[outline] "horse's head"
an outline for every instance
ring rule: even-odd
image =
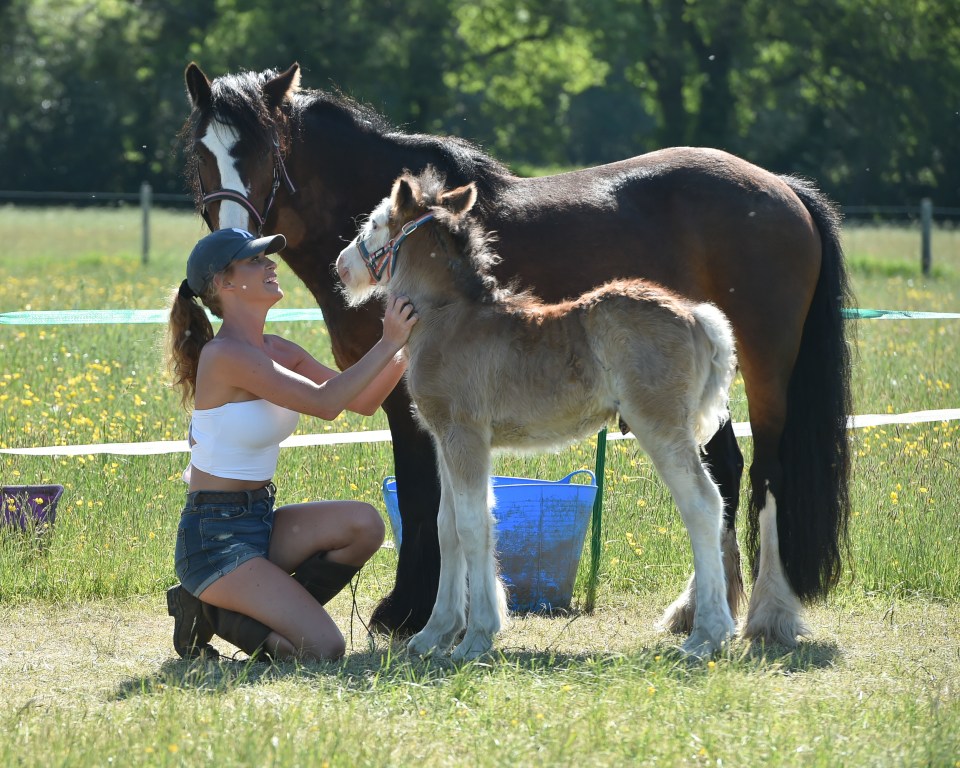
[[[407,262],[430,260],[433,264],[447,265],[455,280],[465,275],[472,275],[484,282],[486,269],[496,261],[486,247],[490,238],[484,235],[470,213],[477,200],[476,185],[472,183],[450,190],[443,188],[444,180],[429,166],[421,175],[403,174],[394,183],[390,197],[384,198],[366,218],[356,237],[339,255],[336,264],[348,301],[353,305],[361,303],[374,294],[386,292],[399,272],[408,272]],[[415,240],[411,239],[418,230],[422,233]]]
[[[285,118],[284,105],[299,88],[300,72],[298,63],[278,75],[270,70],[259,74],[248,72],[220,77],[211,82],[194,62],[186,68],[185,79],[192,108],[184,133],[189,157],[187,176],[193,187],[197,205],[211,230],[229,227],[236,227],[259,233],[263,228],[276,195],[282,183],[291,194],[295,190],[284,165]]]

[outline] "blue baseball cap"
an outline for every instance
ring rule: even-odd
[[[188,286],[198,296],[203,294],[215,274],[221,271],[234,261],[252,257],[260,253],[273,254],[284,248],[286,244],[285,237],[280,234],[257,238],[249,232],[238,228],[228,228],[215,231],[202,238],[195,246],[188,259],[186,271]]]

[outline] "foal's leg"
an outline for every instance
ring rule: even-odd
[[[696,601],[692,633],[683,646],[684,651],[693,655],[706,656],[719,649],[734,632],[735,626],[726,597],[726,583],[720,545],[720,532],[723,502],[719,491],[703,467],[693,435],[671,443],[663,435],[642,432],[641,420],[635,419],[640,428],[634,433],[642,436],[641,443],[674,497],[691,541],[693,551]]]
[[[469,611],[466,634],[452,654],[453,661],[463,661],[475,658],[491,650],[494,636],[501,628],[506,616],[506,600],[502,584],[497,574],[492,520],[488,499],[490,467],[490,450],[488,437],[481,428],[461,425],[451,429],[440,441],[445,460],[445,467],[452,491],[455,495],[456,528],[466,565],[469,594]]]
[[[441,480],[441,495],[438,519],[438,530],[440,549],[440,573],[437,598],[430,616],[424,628],[408,642],[408,651],[421,656],[433,650],[447,653],[466,624],[466,576],[465,563],[456,528],[455,499],[451,489],[449,474],[446,469],[442,451],[438,451],[438,469]]]
[[[727,587],[727,602],[734,619],[738,616],[740,607],[746,600],[743,581],[740,551],[735,529],[725,524],[728,519],[725,514],[724,519],[725,523],[721,532],[721,546],[725,578]],[[692,573],[684,590],[678,597],[665,611],[659,623],[665,630],[675,634],[689,634],[693,629],[696,606],[696,576]]]
[[[467,661],[482,655],[492,648],[494,636],[498,633],[506,622],[507,610],[505,590],[497,572],[495,534],[488,496],[489,478],[480,488],[470,486],[458,500],[456,523],[458,535],[466,562],[469,593],[469,611],[466,634],[451,656],[454,661]]]
[[[733,430],[732,422],[728,420],[704,447],[704,463],[710,475],[718,487],[723,499],[723,524],[721,534],[721,545],[727,589],[727,600],[732,616],[737,618],[741,606],[746,600],[742,571],[740,551],[736,530],[736,518],[743,467],[743,457]],[[686,588],[664,613],[660,623],[666,630],[678,634],[688,634],[692,631],[696,605],[696,579],[692,574]]]

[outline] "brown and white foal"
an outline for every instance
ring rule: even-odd
[[[685,652],[702,657],[719,649],[735,631],[727,600],[720,542],[722,499],[717,487],[703,467],[699,450],[727,418],[728,391],[735,369],[734,339],[727,319],[713,304],[688,301],[653,283],[637,279],[613,281],[569,301],[550,305],[498,285],[488,270],[496,261],[490,238],[469,215],[477,194],[473,184],[448,191],[430,168],[422,176],[403,175],[394,183],[392,194],[371,213],[356,239],[340,253],[336,266],[349,301],[356,305],[375,295],[407,295],[421,317],[408,342],[407,384],[420,420],[436,442],[442,490],[439,523],[441,570],[437,599],[427,625],[408,642],[411,653],[447,652],[465,628],[466,633],[453,652],[454,660],[468,660],[488,652],[507,615],[504,589],[497,573],[489,488],[493,449],[550,450],[592,434],[619,416],[630,428],[671,491],[690,537],[694,559],[696,603],[692,633],[683,646]]]

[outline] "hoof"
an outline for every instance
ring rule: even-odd
[[[488,653],[493,647],[492,637],[482,632],[468,632],[464,639],[454,650],[452,654],[452,660],[455,662],[464,662],[473,660]]]
[[[438,646],[438,640],[432,633],[428,634],[422,630],[421,632],[413,636],[407,644],[407,651],[412,655],[421,657],[425,657],[433,654],[440,650]]]
[[[800,637],[806,637],[812,634],[810,629],[799,616],[787,614],[763,617],[749,616],[741,632],[743,638],[749,640],[777,644],[791,649],[797,647]]]
[[[681,647],[681,651],[684,656],[696,659],[705,660],[710,658],[727,645],[729,638],[719,641],[709,637],[704,633],[695,632],[685,641]]]
[[[455,663],[467,663],[483,656],[487,652],[471,650],[461,652],[460,649],[461,646],[457,646],[451,654],[451,660]]]
[[[414,608],[398,600],[391,594],[384,598],[377,606],[373,612],[370,621],[370,629],[375,632],[400,638],[410,637],[423,629],[430,615],[429,610],[423,616]]]
[[[741,634],[745,639],[760,640],[792,648],[797,646],[799,637],[811,635],[811,631],[804,620],[802,604],[779,573],[765,580],[759,580],[753,591]]]

